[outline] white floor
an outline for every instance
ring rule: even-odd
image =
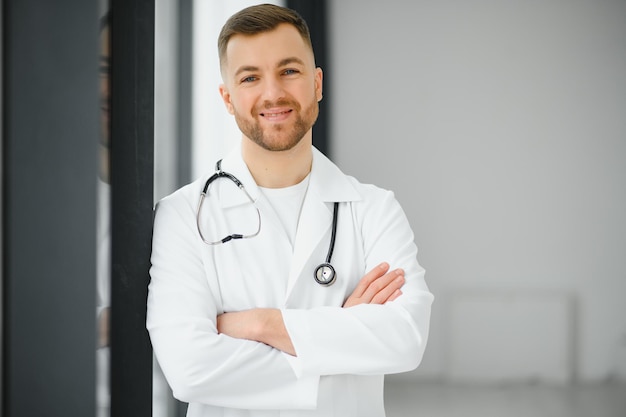
[[[626,383],[613,383],[590,385],[556,386],[534,385],[481,386],[471,385],[450,385],[435,383],[388,381],[386,385],[385,394],[387,417],[544,417],[626,417]]]

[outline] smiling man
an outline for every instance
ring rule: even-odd
[[[205,176],[159,202],[155,219],[147,325],[158,360],[176,397],[189,403],[188,416],[333,416],[384,417],[383,394],[384,374],[413,370],[421,360],[427,340],[432,295],[427,288],[409,223],[392,193],[349,177],[312,146],[312,132],[322,95],[322,70],[316,67],[307,25],[297,13],[275,5],[258,5],[243,10],[229,19],[219,35],[218,44],[223,84],[218,88],[228,112],[233,115],[242,133],[241,144]]]
[[[239,127],[245,136],[256,144],[269,151],[284,151],[292,149],[309,133],[318,116],[318,103],[322,97],[322,72],[320,68],[316,69],[312,51],[303,38],[299,36],[296,28],[288,24],[281,24],[274,30],[251,37],[239,34],[231,36],[223,58],[222,73],[225,84],[220,87],[220,91],[230,113],[234,115]],[[275,48],[279,44],[284,48]]]

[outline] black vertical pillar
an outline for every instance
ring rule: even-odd
[[[151,242],[153,195],[154,65],[154,40],[155,10],[154,0],[111,0],[110,7],[111,41],[111,156],[112,260],[111,315],[111,415],[115,417],[151,417],[152,395],[152,352],[145,326],[147,287],[149,280],[149,261]]]
[[[6,417],[59,416],[91,416],[95,415],[96,289],[96,211],[97,147],[99,136],[98,63],[98,5],[96,0],[3,0],[3,129],[2,133],[3,271],[3,367],[2,382],[3,396],[2,415]]]
[[[287,0],[287,7],[297,11],[306,21],[310,31],[317,66],[322,68],[325,75],[330,73],[330,67],[327,37],[327,13],[326,0]],[[320,104],[320,111],[318,119],[313,129],[313,144],[322,152],[330,157],[329,124],[329,100],[324,99]],[[331,84],[326,76],[324,78],[324,96],[329,96]]]

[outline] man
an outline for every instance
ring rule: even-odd
[[[248,7],[230,18],[221,31],[218,43],[223,84],[219,90],[228,111],[234,116],[242,134],[241,145],[217,165],[216,176],[207,181],[212,172],[161,201],[156,210],[147,323],[155,353],[176,398],[189,403],[188,416],[383,416],[383,374],[408,371],[419,365],[426,343],[432,297],[423,279],[424,271],[415,260],[417,251],[407,219],[391,193],[359,182],[343,173],[312,146],[312,127],[318,115],[318,103],[322,98],[322,70],[316,67],[307,26],[300,16],[288,9],[270,5]],[[318,264],[331,264],[336,273],[334,281],[316,272]],[[200,203],[203,187],[207,194]]]

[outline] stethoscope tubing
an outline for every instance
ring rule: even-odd
[[[330,243],[328,253],[326,259],[326,263],[330,264],[335,245],[337,227],[338,209],[339,203],[335,201],[333,211],[333,215],[332,230]]]
[[[216,171],[206,182],[200,196],[196,214],[196,226],[201,239],[206,245],[217,245],[225,243],[231,240],[252,238],[259,234],[261,229],[261,218],[260,211],[256,205],[254,200],[244,187],[243,183],[231,174],[221,170],[221,160],[219,160],[216,165]],[[200,225],[201,210],[203,202],[207,194],[210,184],[218,178],[227,178],[233,181],[239,189],[243,191],[253,205],[256,211],[258,222],[258,229],[253,233],[248,235],[238,234],[231,234],[218,241],[210,241],[205,238],[202,232]]]
[[[252,238],[258,235],[261,229],[261,218],[260,211],[254,200],[245,188],[242,182],[233,175],[221,170],[221,159],[216,164],[216,171],[206,182],[201,193],[196,213],[196,224],[199,235],[201,239],[205,244],[213,246],[226,243],[232,240]],[[201,219],[201,210],[204,200],[207,195],[209,186],[218,178],[227,178],[234,182],[239,189],[243,191],[253,205],[256,211],[258,220],[258,229],[253,233],[248,235],[238,234],[231,234],[220,240],[214,241],[207,240],[204,236],[200,227]],[[314,271],[314,278],[316,282],[323,286],[331,286],[335,281],[337,276],[334,267],[330,264],[334,250],[336,237],[337,227],[338,209],[339,203],[335,201],[333,211],[333,216],[331,236],[329,247],[325,263],[319,265]]]

